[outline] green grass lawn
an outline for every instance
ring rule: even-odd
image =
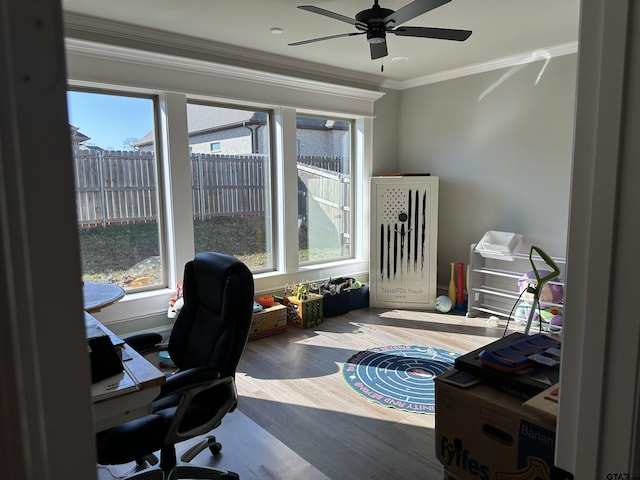
[[[135,277],[148,276],[160,282],[162,275],[160,269],[160,247],[157,223],[144,223],[115,225],[80,229],[80,239],[83,275],[83,280],[116,283],[124,287],[127,275]],[[195,251],[215,251],[231,254],[240,259],[252,269],[259,269],[267,266],[267,256],[265,250],[263,217],[219,217],[209,220],[194,221]]]
[[[152,284],[162,283],[163,279],[160,257],[160,246],[157,223],[150,223],[121,224],[80,229],[80,238],[83,276],[83,280],[114,283],[124,287],[131,286],[127,281],[133,279],[146,279]],[[253,271],[269,268],[271,263],[266,251],[268,247],[266,240],[264,216],[239,217],[235,216],[194,221],[194,231],[195,251],[215,251],[230,254],[240,259]],[[300,261],[340,258],[343,253],[339,247],[322,245],[307,249],[306,230],[301,229],[300,238]]]

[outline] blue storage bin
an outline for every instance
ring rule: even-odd
[[[350,309],[350,300],[349,302],[350,292],[348,291],[347,291],[333,295],[327,295],[323,296],[323,314],[325,317],[329,317],[341,315],[347,313]]]
[[[351,289],[347,291],[348,295],[349,303],[349,310],[352,310],[362,308],[369,308],[369,285],[363,285],[359,288]]]
[[[358,288],[351,288],[334,295],[325,295],[323,298],[323,309],[325,318],[345,314],[352,310],[362,308],[367,308],[369,305],[369,288],[366,284]]]

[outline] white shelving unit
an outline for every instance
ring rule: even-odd
[[[472,317],[493,315],[508,318],[514,306],[518,301],[520,293],[518,282],[526,273],[532,270],[528,252],[516,251],[509,255],[502,256],[498,254],[485,258],[476,248],[476,244],[472,244],[470,251],[469,270],[468,305],[467,316]],[[550,281],[547,283],[565,286],[566,258],[551,257],[561,271],[557,281]],[[548,269],[543,259],[535,253],[532,258],[538,270]],[[542,302],[541,306],[553,306],[563,308],[563,303],[548,303]]]

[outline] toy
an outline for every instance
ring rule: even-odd
[[[171,298],[169,302],[168,310],[167,314],[168,318],[175,318],[178,314],[182,308],[184,304],[183,291],[183,285],[181,281],[177,283],[176,295]]]
[[[441,313],[447,313],[451,310],[452,306],[452,305],[451,301],[449,297],[445,295],[439,295],[435,300],[435,310]]]
[[[309,292],[309,288],[307,284],[303,283],[297,284],[295,282],[291,285],[285,285],[285,296],[295,297],[298,300],[306,300],[308,296]]]
[[[184,304],[184,298],[180,297],[172,303],[170,303],[167,314],[168,318],[176,318],[178,314],[182,308]]]
[[[268,308],[274,305],[275,304],[275,300],[273,296],[271,295],[263,295],[258,298],[257,303],[261,305],[264,308]]]
[[[540,322],[540,316],[543,323],[550,325],[550,328],[558,329],[562,327],[563,321],[562,307],[558,306],[563,301],[564,291],[562,285],[553,282],[557,281],[556,277],[544,283],[540,292],[538,301],[539,307],[534,307],[535,311],[533,317],[533,322]],[[522,294],[514,313],[514,319],[519,322],[526,322],[531,312],[531,309],[534,304],[534,293],[537,282],[534,271],[529,271],[518,280],[519,290]],[[538,275],[545,277],[553,272],[544,270],[540,270]]]

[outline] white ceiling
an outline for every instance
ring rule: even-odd
[[[227,46],[240,47],[250,57],[272,64],[299,65],[309,71],[315,70],[330,75],[332,71],[353,72],[354,76],[402,86],[446,72],[477,68],[485,64],[498,64],[504,59],[576,48],[578,37],[580,0],[454,0],[403,24],[403,25],[473,30],[471,37],[463,42],[386,35],[389,55],[384,58],[384,72],[380,72],[382,61],[370,59],[369,48],[364,35],[329,40],[300,46],[287,46],[292,42],[331,35],[358,31],[353,26],[337,20],[295,8],[299,5],[313,5],[353,18],[357,12],[372,7],[373,0],[61,0],[65,13],[87,15],[213,41],[217,48]],[[410,0],[380,0],[381,7],[398,10]],[[275,35],[269,30],[278,26],[284,33]],[[396,57],[407,57],[406,61],[392,61]]]

